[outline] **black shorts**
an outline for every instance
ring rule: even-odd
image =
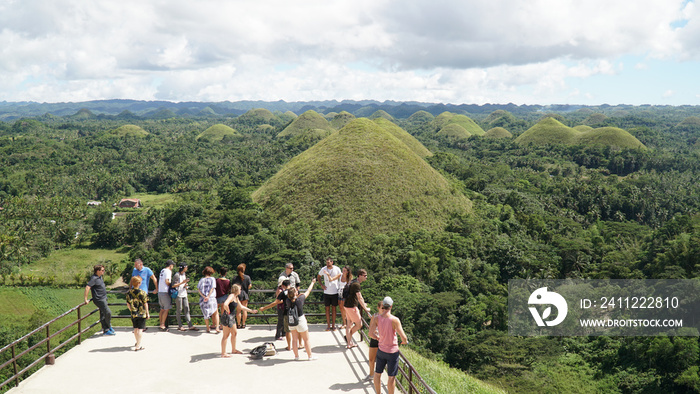
[[[399,356],[399,352],[393,353],[386,353],[380,350],[378,350],[375,363],[375,373],[379,374],[383,373],[385,366],[387,369],[388,376],[396,376],[398,372]]]
[[[338,294],[325,294],[324,292],[324,304],[326,307],[331,306],[338,306]]]
[[[370,338],[369,347],[372,348],[378,348],[378,340],[373,338]]]
[[[146,320],[148,319],[141,317],[132,317],[132,327],[136,329],[145,329],[146,327]]]

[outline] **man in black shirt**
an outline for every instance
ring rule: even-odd
[[[111,326],[111,311],[108,306],[106,288],[104,281],[102,277],[104,275],[105,269],[103,265],[94,265],[94,273],[90,278],[85,289],[84,298],[85,304],[89,303],[88,299],[88,295],[91,291],[93,303],[98,307],[100,314],[100,321],[104,335],[115,335],[115,332]]]

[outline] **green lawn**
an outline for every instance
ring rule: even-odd
[[[75,273],[82,273],[84,274],[92,272],[92,267],[96,264],[103,264],[107,262],[118,263],[128,259],[128,253],[110,249],[98,249],[77,248],[73,249],[64,249],[53,252],[49,256],[22,268],[22,273],[26,275],[30,274],[36,277],[45,277],[56,276],[55,284],[75,284]]]
[[[146,208],[162,208],[166,205],[174,201],[174,195],[170,193],[155,194],[149,193],[137,193],[132,195],[128,198],[133,199],[140,199],[142,204]]]

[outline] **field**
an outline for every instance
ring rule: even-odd
[[[38,278],[42,277],[47,278],[53,276],[55,277],[55,284],[76,284],[75,276],[78,274],[83,274],[83,279],[79,282],[84,283],[85,274],[92,273],[92,267],[96,264],[120,263],[128,258],[128,254],[121,250],[101,249],[76,248],[74,249],[64,249],[53,252],[49,256],[29,265],[21,271],[25,274],[30,274]]]
[[[166,205],[174,201],[174,197],[173,194],[167,193],[156,194],[154,193],[137,193],[132,195],[128,198],[135,199],[140,199],[144,207],[149,208],[162,208]]]

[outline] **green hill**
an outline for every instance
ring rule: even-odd
[[[324,133],[327,135],[334,131],[333,127],[330,124],[323,116],[312,110],[308,110],[295,119],[283,130],[276,137],[292,137],[301,135],[310,130],[314,130],[314,133]]]
[[[439,136],[444,136],[450,139],[455,140],[461,140],[468,139],[471,135],[464,127],[459,124],[455,123],[450,123],[440,129],[437,134]]]
[[[212,142],[217,141],[221,141],[224,137],[229,136],[229,137],[236,136],[241,136],[235,129],[223,124],[217,124],[210,127],[196,137],[197,140],[204,140]]]
[[[536,124],[515,139],[515,142],[521,144],[533,144],[537,145],[558,144],[571,144],[579,133],[579,132],[570,127],[566,126],[557,120],[551,117],[545,117]]]
[[[502,127],[495,127],[490,129],[489,129],[484,136],[484,137],[491,138],[511,138],[514,136],[509,131]]]
[[[677,126],[682,127],[700,127],[700,117],[695,116],[691,116],[684,119],[684,120],[677,124]]]
[[[256,108],[248,111],[237,118],[239,122],[251,125],[270,124],[276,119],[275,115],[267,109],[261,108]]]
[[[433,129],[438,132],[444,127],[450,124],[457,124],[463,127],[470,135],[483,136],[486,132],[470,118],[468,116],[460,114],[454,114],[446,111],[437,116],[433,121]]]
[[[350,113],[345,111],[342,111],[334,116],[330,122],[331,126],[338,131],[340,129],[356,118],[355,116]]]
[[[428,112],[423,110],[419,110],[408,117],[407,121],[412,124],[420,124],[429,123],[433,121],[435,117],[431,114]]]
[[[372,115],[368,118],[373,120],[378,118],[382,118],[386,119],[390,121],[395,121],[394,117],[387,113],[386,111],[382,110],[378,110],[372,114]]]
[[[135,125],[128,124],[120,127],[109,132],[111,134],[122,137],[124,136],[145,137],[150,134],[140,127]]]
[[[589,130],[593,130],[593,127],[586,125],[576,125],[578,126],[574,126],[573,129],[581,133],[591,131]]]
[[[394,123],[383,118],[378,118],[373,121],[404,143],[414,152],[421,157],[425,158],[434,155],[427,148],[414,137]]]
[[[592,126],[599,125],[605,122],[608,118],[607,116],[601,113],[593,113],[588,116],[587,117],[583,122],[586,125]]]
[[[598,128],[580,134],[575,140],[576,143],[581,145],[596,146],[611,146],[619,148],[646,149],[646,147],[640,141],[625,130],[613,127],[604,127]]]
[[[276,174],[252,195],[253,200],[284,222],[300,221],[318,224],[322,229],[336,234],[350,228],[365,234],[374,234],[417,229],[436,230],[443,229],[452,213],[469,211],[472,203],[451,185],[446,179],[406,145],[378,124],[368,119],[356,119],[337,132],[324,139],[291,160]]]

